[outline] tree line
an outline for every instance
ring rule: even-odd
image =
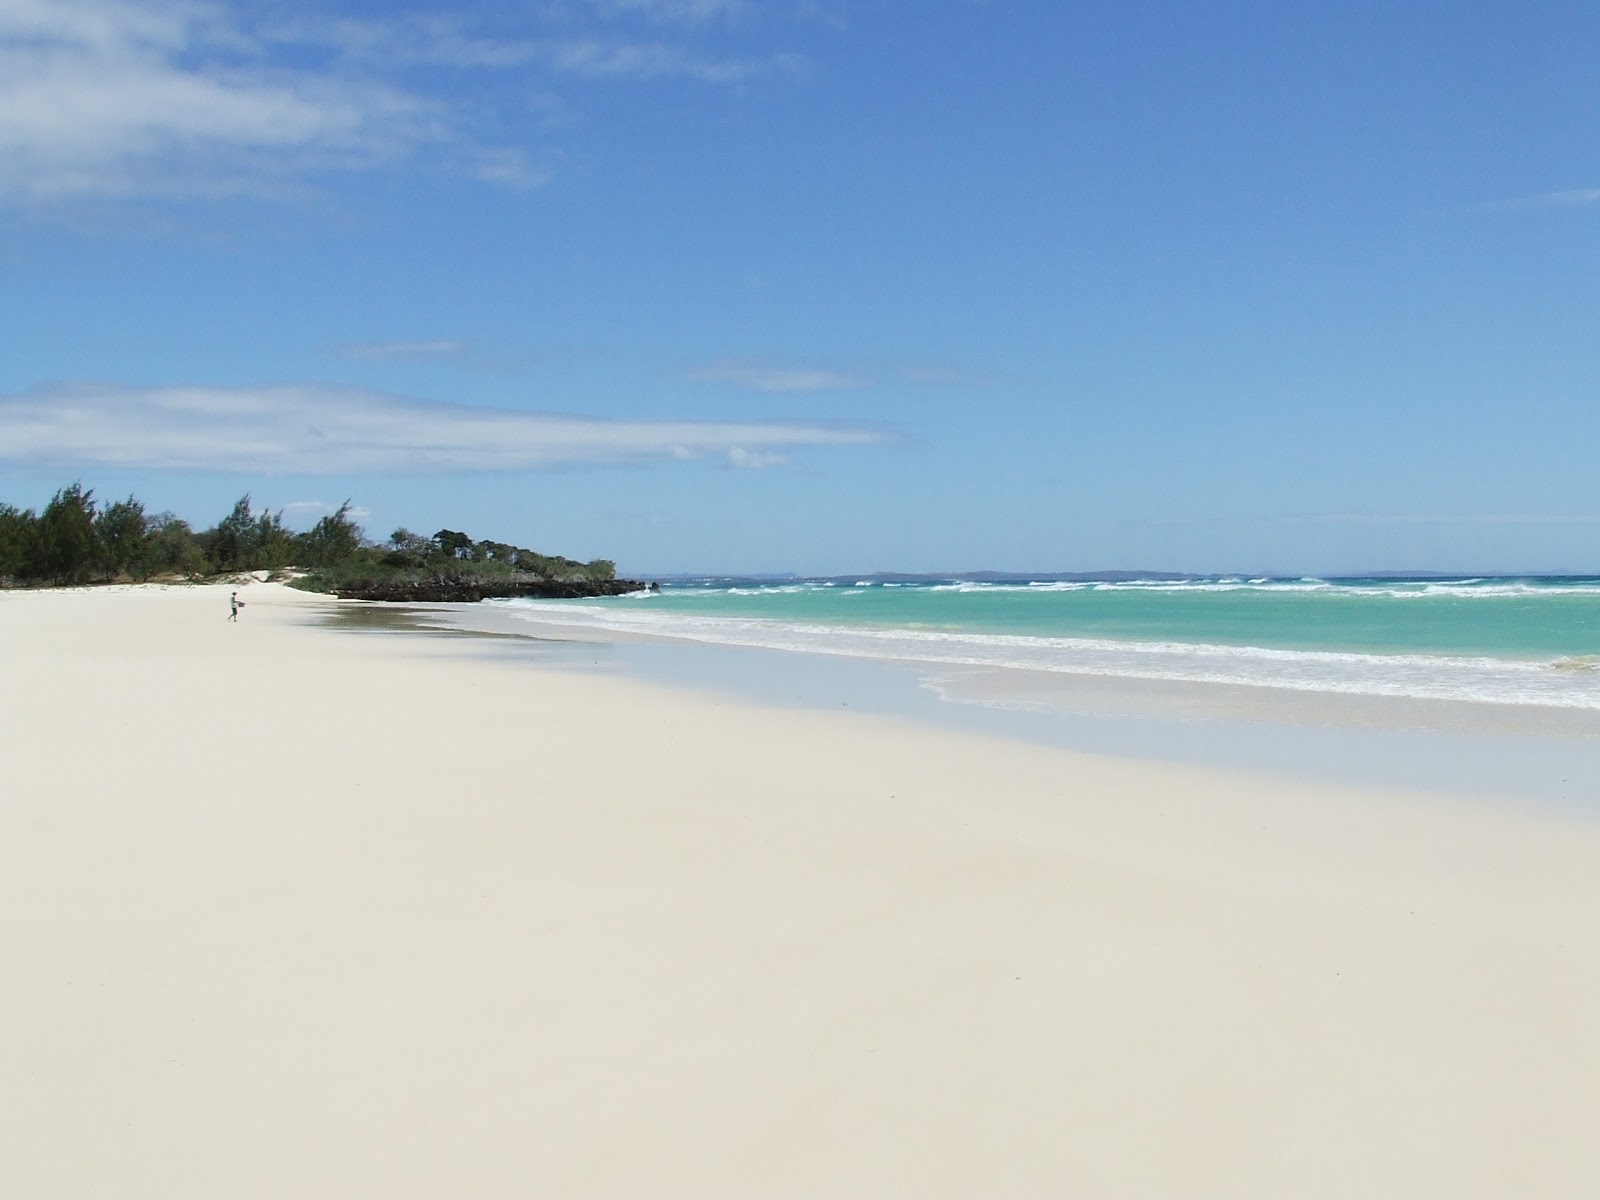
[[[40,512],[0,502],[0,585],[69,585],[126,580],[138,582],[160,578],[194,580],[240,572],[300,568],[315,585],[332,584],[345,575],[518,574],[553,580],[614,578],[614,565],[608,559],[583,563],[493,541],[475,541],[463,533],[444,529],[430,539],[400,528],[383,544],[370,543],[352,516],[348,500],[305,532],[294,533],[284,526],[281,510],[256,512],[247,493],[217,525],[198,531],[170,512],[150,514],[135,496],[101,505],[79,482],[59,490]]]

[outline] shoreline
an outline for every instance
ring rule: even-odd
[[[1600,903],[1600,827],[1558,812],[1413,791],[1314,784],[1213,767],[1108,758],[873,713],[786,709],[668,686],[574,659],[571,644],[419,636],[357,637],[318,624],[337,602],[254,584],[239,624],[225,622],[227,588],[0,595],[0,644],[12,684],[0,696],[9,785],[0,807],[0,1115],[13,1150],[0,1160],[0,1192],[204,1199],[219,1195],[703,1197],[866,1195],[1306,1196],[1588,1197],[1600,1183],[1589,1114],[1600,1106],[1600,952],[1589,919]]]
[[[989,675],[994,680],[1035,672],[1048,688],[1028,686],[1034,705],[1048,692],[1095,686],[1232,688],[1231,705],[1258,694],[1297,704],[1309,697],[1388,698],[1466,707],[1505,706],[1524,727],[1542,718],[1600,726],[1600,647],[1594,622],[1600,615],[1600,581],[1572,589],[1515,580],[1474,579],[1394,588],[1320,581],[1213,581],[1202,584],[857,584],[846,588],[810,580],[779,586],[669,588],[659,596],[576,604],[517,601],[492,606],[527,619],[707,643],[916,662],[932,673]],[[1231,693],[1206,691],[1205,708]],[[1254,705],[1270,716],[1272,704]]]
[[[1138,761],[1168,762],[1257,772],[1286,779],[1367,787],[1391,786],[1536,803],[1588,818],[1600,817],[1599,714],[1560,708],[1308,692],[1281,688],[1059,675],[1051,672],[976,668],[708,643],[536,619],[475,605],[344,608],[330,619],[338,626],[380,625],[423,634],[487,639],[508,655],[523,641],[539,646],[539,659],[604,670],[676,688],[771,706],[829,711],[842,708],[902,718],[938,728],[1011,738],[1027,743]]]

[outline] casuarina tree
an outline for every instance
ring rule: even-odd
[[[33,562],[28,574],[60,584],[75,584],[85,582],[95,567],[97,555],[97,541],[94,527],[95,509],[92,490],[86,492],[78,482],[57,492],[41,513],[35,531]]]
[[[351,502],[347,499],[335,512],[320,519],[312,529],[297,538],[297,556],[300,566],[313,567],[332,565],[351,557],[360,549],[363,541],[363,531],[351,517]]]
[[[34,564],[37,517],[31,509],[25,510],[0,502],[0,581],[8,582],[22,579],[28,576]]]
[[[218,570],[242,570],[252,559],[257,538],[257,522],[252,512],[250,495],[247,493],[236,502],[230,514],[205,536],[209,556]]]
[[[106,577],[114,578],[124,572],[140,580],[149,577],[147,531],[143,504],[130,495],[127,500],[115,502],[100,511],[94,520],[100,568]]]

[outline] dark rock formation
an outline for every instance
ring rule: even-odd
[[[525,597],[538,598],[580,598],[618,595],[646,589],[646,584],[640,581],[614,579],[567,581],[539,580],[482,580],[466,578],[435,578],[431,579],[358,579],[343,581],[333,593],[342,599],[397,602],[475,602],[483,600]]]

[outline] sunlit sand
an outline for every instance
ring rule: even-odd
[[[1086,756],[879,717],[767,709],[603,675],[486,658],[459,641],[332,631],[310,620],[333,601],[255,584],[237,624],[228,622],[228,587],[0,594],[0,951],[0,1194],[19,1197],[768,1197],[877,1196],[1578,1197],[1599,1193],[1600,827],[1489,801],[1332,788],[1239,773]]]

